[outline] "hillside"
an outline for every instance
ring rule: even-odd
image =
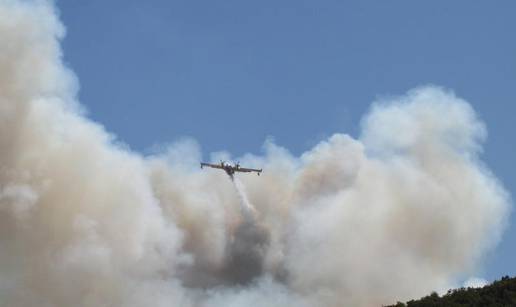
[[[417,300],[412,300],[405,303],[400,302],[389,307],[401,307],[405,306],[410,307],[450,306],[456,307],[465,306],[516,306],[516,277],[510,278],[507,275],[500,280],[481,288],[461,288],[448,291],[448,293],[442,296],[440,296],[435,292],[430,295]]]

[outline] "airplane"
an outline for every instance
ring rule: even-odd
[[[263,169],[242,168],[238,162],[236,164],[232,165],[221,160],[220,164],[213,164],[201,162],[200,164],[201,166],[201,170],[204,166],[208,167],[225,170],[224,171],[231,177],[229,178],[233,179],[234,173],[237,172],[256,172],[259,176]]]

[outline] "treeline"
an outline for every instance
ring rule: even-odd
[[[435,292],[418,300],[412,300],[405,303],[398,302],[396,305],[388,306],[386,307],[426,307],[441,306],[445,307],[450,306],[454,307],[473,306],[488,306],[492,307],[497,306],[516,306],[516,277],[511,278],[506,276],[501,279],[481,288],[462,288],[451,290],[449,290],[447,294],[440,296]]]

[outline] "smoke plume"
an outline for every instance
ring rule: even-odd
[[[51,2],[0,0],[0,306],[377,306],[424,295],[431,291],[444,289],[475,272],[484,254],[495,246],[507,220],[510,196],[480,159],[486,129],[469,104],[446,89],[435,87],[415,88],[402,96],[375,102],[363,121],[360,139],[337,133],[297,158],[275,143],[265,142],[263,155],[246,155],[240,159],[245,166],[264,168],[263,176],[237,175],[235,186],[223,172],[199,170],[200,148],[194,140],[182,140],[160,153],[147,157],[122,147],[102,126],[86,118],[77,99],[78,81],[63,64],[60,42],[65,32]]]

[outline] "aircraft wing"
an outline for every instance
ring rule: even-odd
[[[203,163],[199,163],[201,164],[201,168],[206,167],[204,166],[208,167],[222,169],[224,168],[220,165],[215,164],[205,163],[201,162]]]
[[[240,168],[236,169],[236,171],[243,172],[257,172],[258,174],[262,172],[262,169],[258,169],[246,168]]]

